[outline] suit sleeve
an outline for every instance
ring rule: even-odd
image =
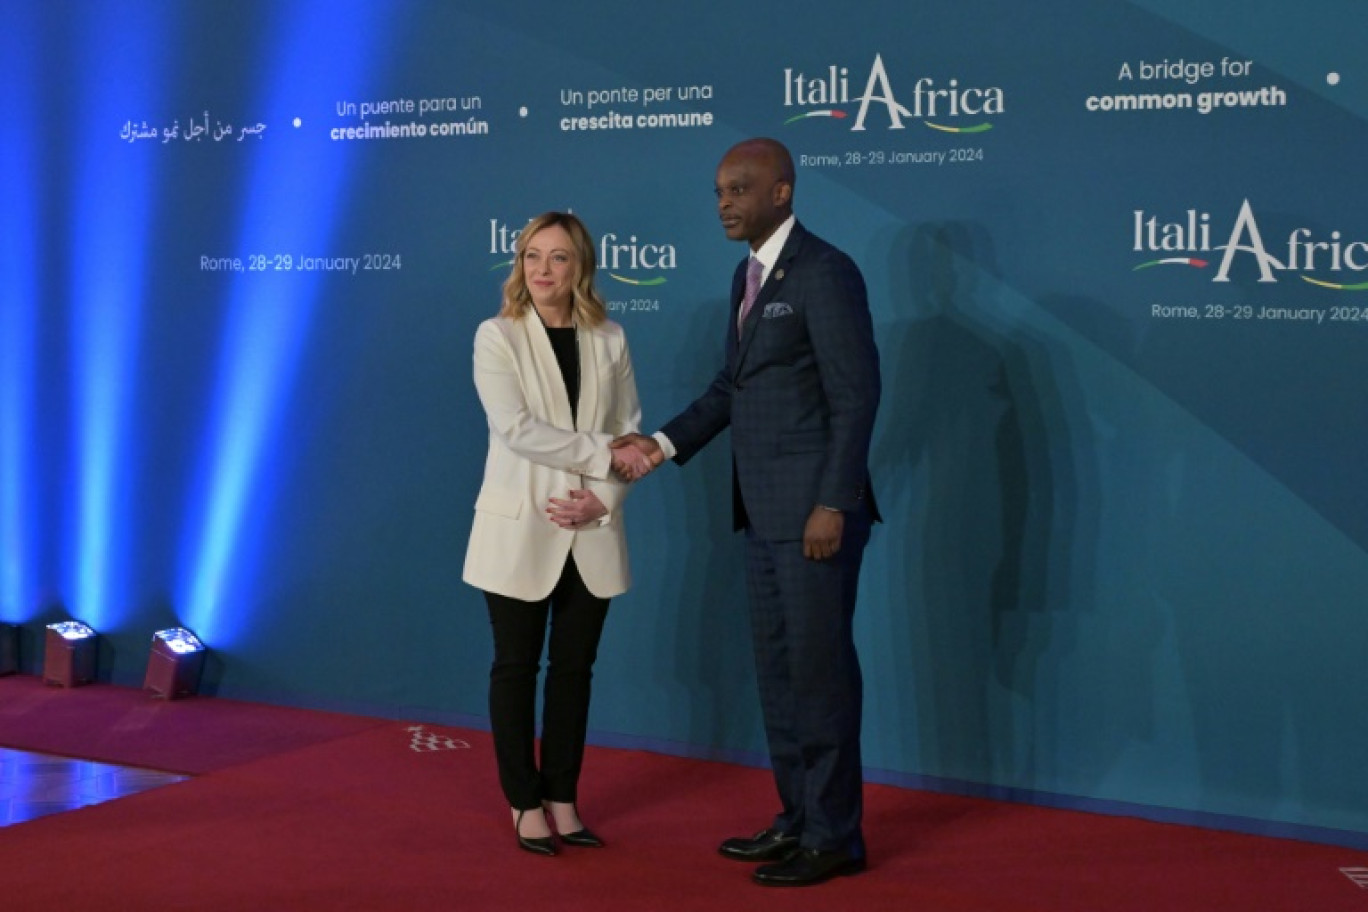
[[[830,444],[818,490],[819,503],[845,511],[854,510],[867,495],[869,450],[881,389],[879,362],[864,280],[855,264],[845,255],[832,249],[817,276],[819,286],[812,298],[820,303],[809,310],[808,327],[822,386],[829,408]]]
[[[719,371],[709,388],[682,412],[663,426],[659,432],[667,437],[676,450],[674,460],[678,465],[683,465],[730,424],[732,386],[724,369]]]
[[[474,381],[492,434],[514,453],[536,464],[596,479],[605,479],[610,475],[611,457],[608,446],[614,435],[606,433],[577,432],[557,427],[532,413],[528,405],[507,339],[494,321],[487,321],[477,330],[474,353]]]

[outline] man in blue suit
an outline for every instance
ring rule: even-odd
[[[729,149],[717,169],[715,189],[720,220],[729,239],[748,242],[751,255],[738,266],[733,278],[723,366],[706,391],[651,439],[637,435],[615,441],[614,446],[635,445],[656,463],[668,458],[682,465],[723,430],[731,427],[735,527],[746,531],[746,574],[760,692],[771,761],[782,809],[770,825],[752,836],[727,839],[719,848],[724,857],[763,863],[752,876],[760,884],[802,886],[865,870],[860,747],[862,679],[851,630],[862,554],[877,514],[866,463],[881,388],[878,357],[863,277],[851,258],[806,230],[792,215],[795,170],[788,149],[772,139],[751,139]]]

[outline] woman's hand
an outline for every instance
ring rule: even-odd
[[[589,490],[577,489],[568,492],[568,499],[551,498],[547,509],[549,519],[564,529],[577,530],[595,525],[608,511],[596,494]]]

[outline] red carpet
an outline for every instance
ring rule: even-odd
[[[97,685],[68,690],[45,685],[35,676],[0,677],[0,746],[189,774],[209,772],[386,724],[385,720],[217,699],[185,699],[168,702],[132,689]]]
[[[1220,910],[1368,911],[1368,894],[1339,869],[1368,866],[1368,854],[1326,846],[872,786],[866,792],[871,869],[863,875],[797,891],[752,886],[748,867],[715,855],[719,838],[759,826],[772,810],[772,788],[766,771],[630,751],[591,748],[581,800],[588,821],[610,844],[606,850],[566,850],[551,860],[517,851],[495,779],[487,733],[202,699],[155,704],[156,713],[144,713],[148,697],[134,690],[96,686],[42,695],[64,724],[76,722],[103,751],[125,746],[137,756],[112,759],[147,764],[163,748],[175,757],[175,768],[210,770],[196,779],[108,803],[0,829],[4,908],[268,910],[700,910],[991,910],[995,912],[1178,912]],[[39,732],[39,722],[8,710],[32,699],[33,681],[0,678],[0,745],[36,750],[78,738]],[[169,718],[183,709],[192,715],[203,758]],[[245,734],[255,747],[239,746],[231,764],[220,754]]]

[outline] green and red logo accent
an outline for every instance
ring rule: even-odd
[[[1138,271],[1162,265],[1184,265],[1195,268],[1205,268],[1209,265],[1209,261],[1191,257],[1169,257],[1149,261],[1136,265],[1132,271]],[[1346,284],[1329,282],[1302,275],[1301,279],[1310,284],[1328,289],[1344,291],[1368,291],[1368,282]]]
[[[924,125],[928,128],[947,133],[966,134],[971,134],[987,132],[993,128],[992,123],[985,123],[964,127],[957,127],[934,123],[930,121],[923,121]],[[810,118],[823,118],[846,119],[850,115],[845,111],[838,109],[822,109],[807,112],[793,116],[784,121],[784,126]]]
[[[1133,272],[1162,265],[1184,265],[1196,268],[1205,268],[1209,265],[1209,261],[1190,257],[1168,257],[1149,261],[1133,267]]]
[[[1327,282],[1302,275],[1301,277],[1304,281],[1317,286],[1335,290],[1352,291],[1359,291],[1368,290],[1368,282],[1352,284],[1344,284]]]
[[[606,274],[611,278],[619,282],[635,286],[648,287],[652,287],[665,284],[668,280],[663,276],[657,276],[647,279],[635,279],[620,275],[616,273],[605,270]]]
[[[844,119],[849,116],[847,112],[837,109],[825,109],[810,111],[796,115],[784,121],[784,125],[792,124],[797,121],[812,118],[822,117],[840,119]]]

